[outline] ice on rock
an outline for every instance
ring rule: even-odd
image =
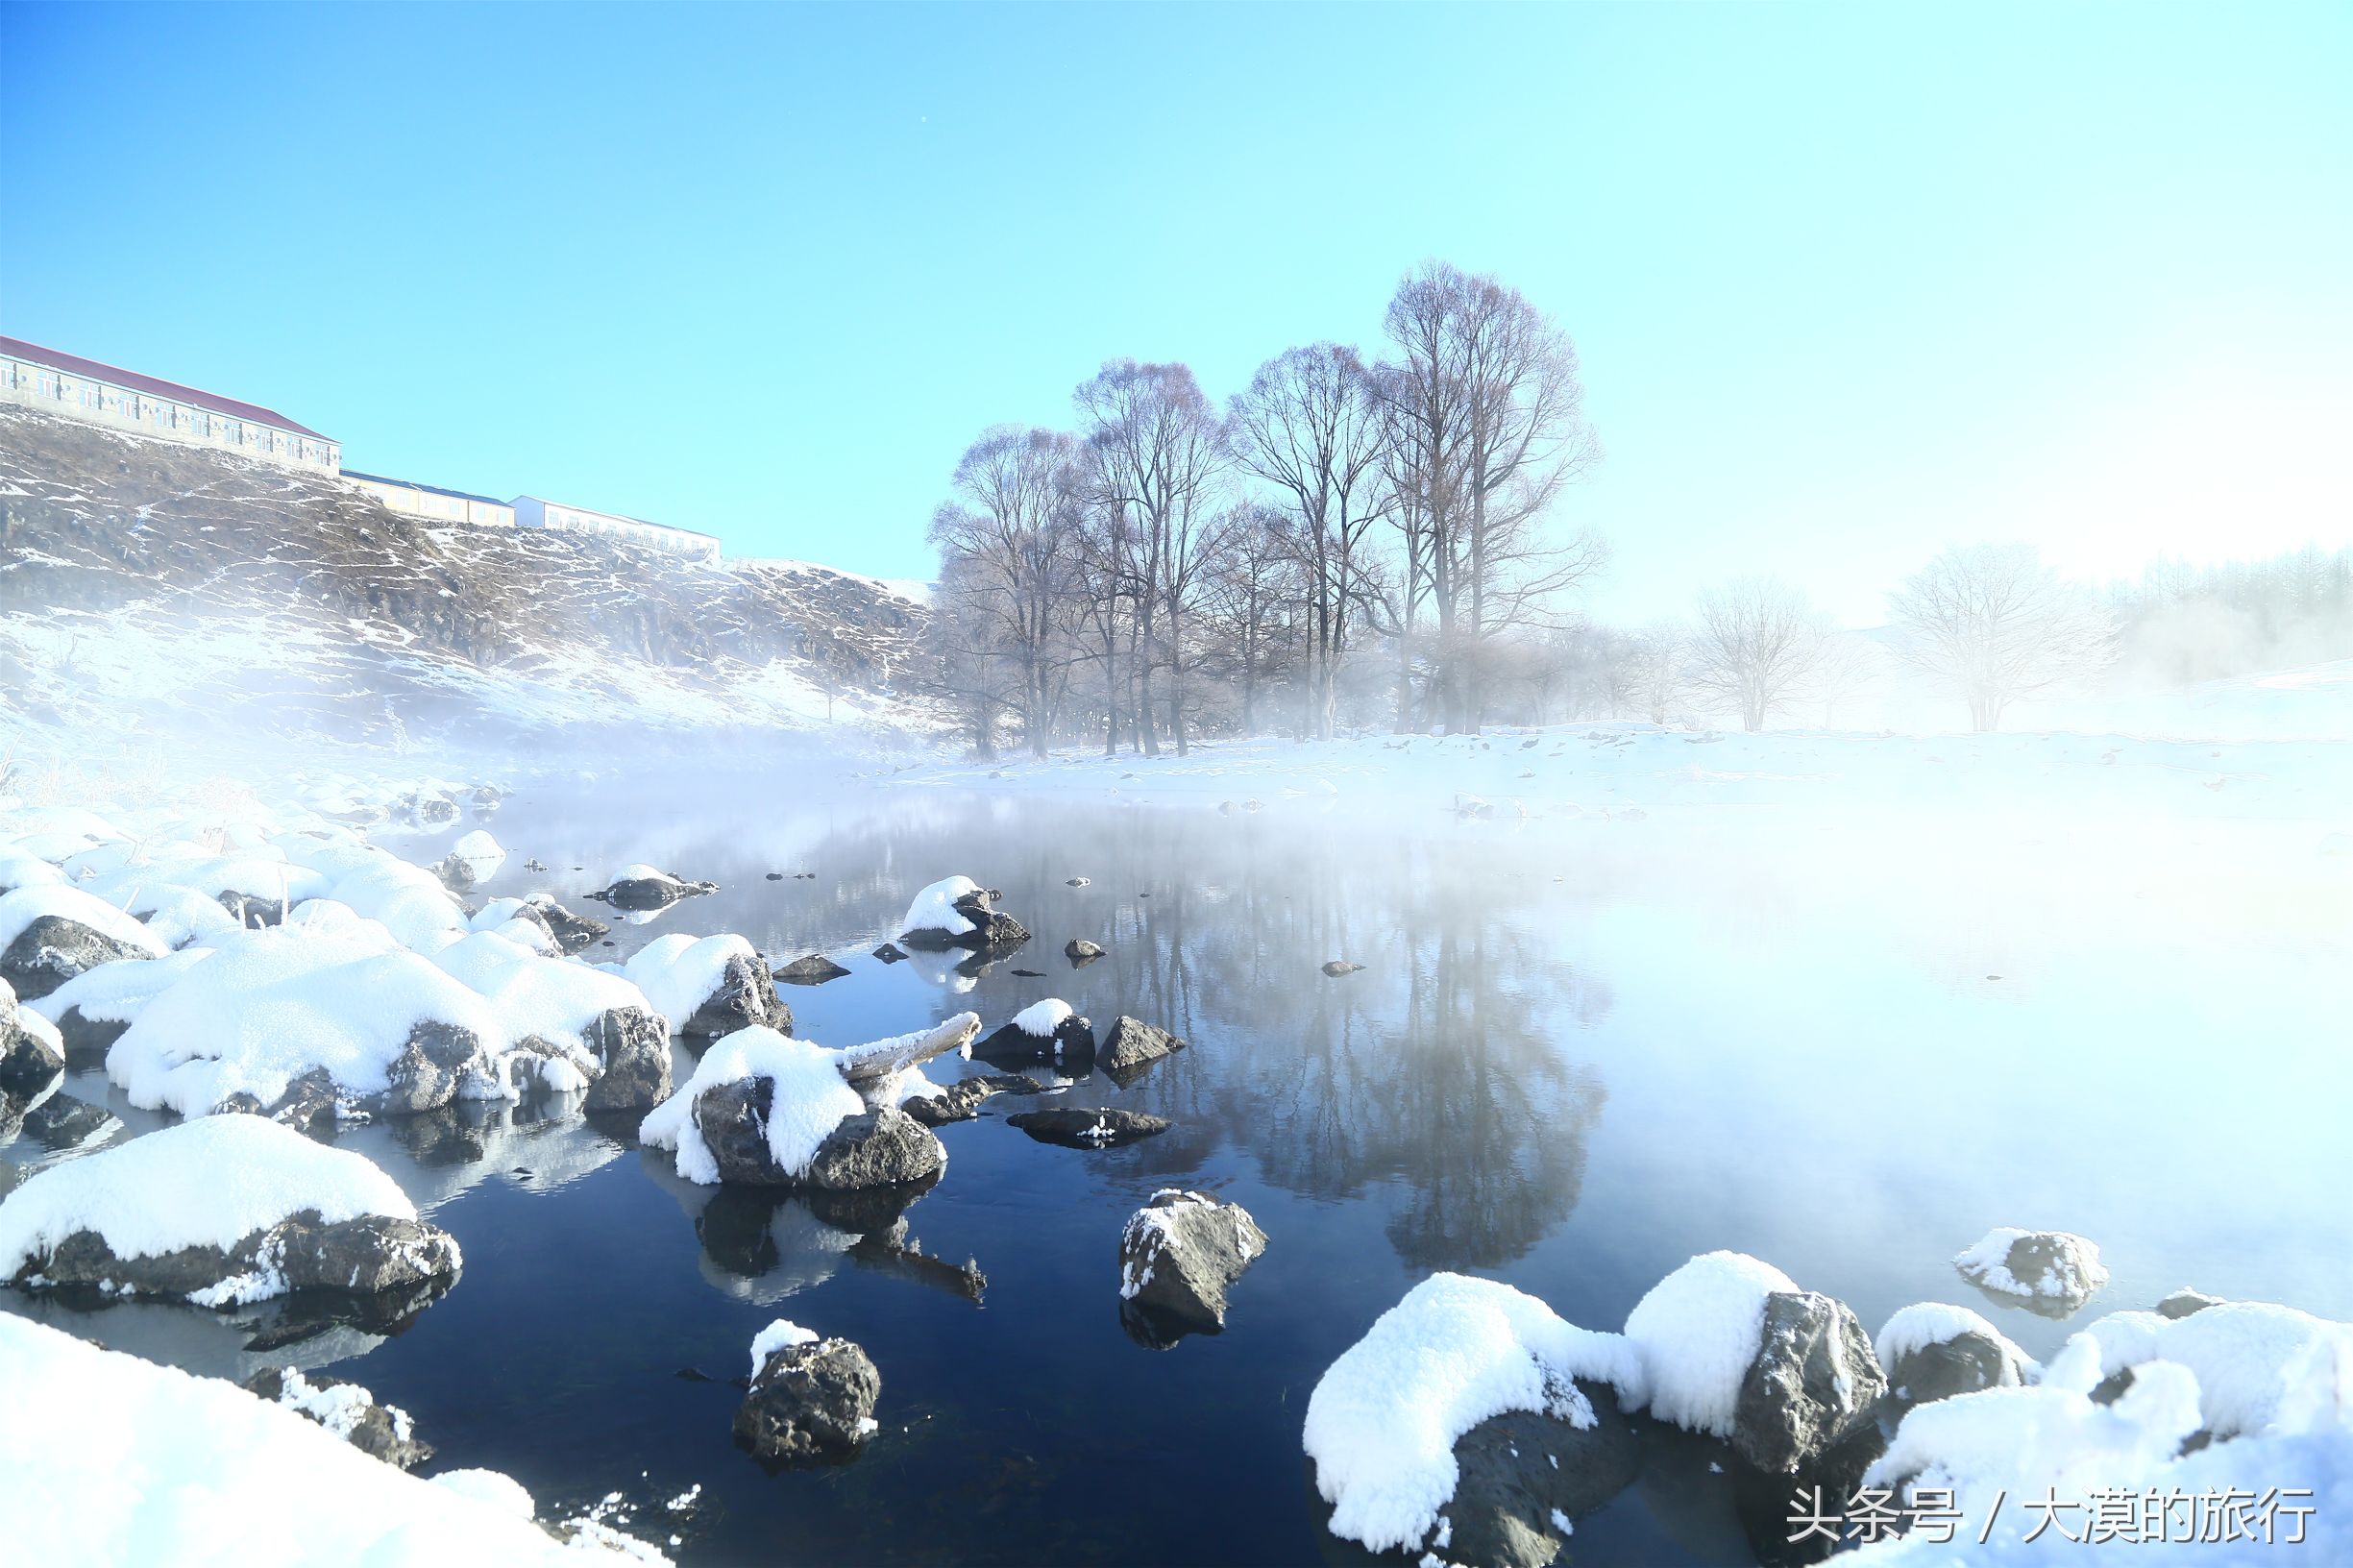
[[[674,1151],[678,1175],[702,1186],[720,1183],[719,1165],[695,1119],[695,1101],[706,1089],[748,1078],[765,1078],[773,1093],[766,1130],[770,1153],[779,1169],[796,1176],[806,1173],[824,1138],[844,1119],[865,1112],[865,1102],[838,1069],[839,1053],[756,1025],[721,1038],[706,1049],[690,1079],[642,1121],[638,1137],[645,1144]]]
[[[931,884],[915,895],[897,928],[900,933],[936,929],[953,936],[967,935],[975,929],[972,922],[954,908],[957,900],[986,890],[969,878],[958,874]]]
[[[1460,1478],[1453,1447],[1471,1428],[1507,1411],[1541,1411],[1588,1430],[1598,1418],[1573,1379],[1614,1385],[1623,1409],[1637,1409],[1649,1395],[1643,1360],[1626,1337],[1569,1325],[1539,1301],[1500,1283],[1440,1272],[1413,1288],[1327,1370],[1309,1399],[1303,1440],[1323,1497],[1335,1505],[1330,1530],[1378,1552],[1419,1545],[1436,1525]]]
[[[95,1232],[119,1259],[156,1257],[196,1245],[226,1248],[302,1211],[316,1211],[327,1225],[373,1215],[414,1220],[417,1211],[398,1184],[362,1155],[322,1145],[263,1117],[228,1115],[183,1122],[38,1172],[0,1203],[0,1279],[9,1278],[78,1231]]]
[[[1799,1287],[1777,1269],[1747,1255],[1720,1250],[1695,1258],[1666,1277],[1639,1301],[1627,1319],[1625,1335],[1638,1353],[1647,1371],[1651,1413],[1657,1419],[1718,1437],[1731,1437],[1741,1384],[1759,1349],[1768,1295],[1797,1291]]]
[[[772,1321],[756,1335],[750,1344],[750,1373],[755,1379],[765,1366],[770,1355],[775,1351],[793,1345],[817,1343],[820,1335],[781,1317]]]
[[[11,1560],[122,1568],[167,1562],[185,1568],[282,1568],[364,1562],[372,1568],[451,1568],[456,1564],[579,1565],[580,1555],[531,1522],[528,1508],[482,1484],[421,1480],[355,1449],[311,1421],[235,1386],[107,1350],[21,1318],[0,1313],[0,1386],[8,1389],[10,1419],[0,1423],[0,1468],[14,1494],[42,1504],[14,1511],[7,1544]]]

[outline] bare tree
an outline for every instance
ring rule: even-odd
[[[1833,728],[1839,709],[1866,695],[1879,679],[1886,660],[1881,649],[1868,637],[1851,632],[1834,632],[1826,636],[1818,658],[1805,682],[1805,698],[1821,706],[1823,729]]]
[[[1336,720],[1336,667],[1349,645],[1365,581],[1365,536],[1387,508],[1383,479],[1383,417],[1368,375],[1355,349],[1328,342],[1287,351],[1261,366],[1247,390],[1234,400],[1232,417],[1238,458],[1245,468],[1279,490],[1296,524],[1290,535],[1309,588],[1311,734],[1330,739]]]
[[[1015,704],[1019,687],[1017,672],[1005,655],[1000,624],[992,603],[996,586],[978,576],[968,558],[951,556],[944,561],[932,598],[932,613],[923,634],[924,657],[915,683],[944,698],[981,760],[993,760],[997,754],[997,736],[1004,711]]]
[[[1540,623],[1554,599],[1604,565],[1606,551],[1590,534],[1558,543],[1538,527],[1564,485],[1596,460],[1600,450],[1584,418],[1576,355],[1565,334],[1519,292],[1497,281],[1432,261],[1403,282],[1389,306],[1385,326],[1401,357],[1374,380],[1385,406],[1397,478],[1413,491],[1405,502],[1426,548],[1430,600],[1438,620],[1440,699],[1450,729],[1477,730],[1485,694],[1487,644],[1499,634]]]
[[[1633,634],[1629,653],[1629,699],[1653,724],[1667,724],[1682,698],[1691,635],[1686,627],[1671,623],[1655,623]]]
[[[1063,432],[1000,425],[983,433],[959,460],[952,481],[960,499],[943,503],[935,513],[928,535],[946,562],[962,564],[957,577],[976,632],[993,637],[1017,676],[1014,704],[1021,715],[1025,742],[1035,757],[1048,754],[1053,701],[1062,667],[1072,656],[1070,643],[1078,552],[1076,439]]]
[[[1891,597],[1891,618],[1902,635],[1898,648],[1908,663],[1966,698],[1973,730],[1994,730],[2008,704],[2064,682],[2096,674],[2115,658],[2117,642],[2112,617],[2091,593],[2059,577],[2028,545],[2015,543],[1949,547]]]
[[[1270,683],[1281,677],[1312,643],[1315,629],[1310,608],[1314,597],[1283,517],[1269,508],[1246,503],[1237,510],[1227,529],[1228,546],[1211,581],[1207,599],[1208,616],[1221,652],[1214,665],[1237,692],[1239,726],[1244,735],[1259,732],[1261,698]],[[1311,705],[1317,702],[1315,681],[1304,682]],[[1314,733],[1312,714],[1302,733]]]
[[[1137,735],[1145,752],[1157,755],[1151,675],[1156,663],[1169,668],[1168,732],[1180,754],[1188,750],[1185,714],[1186,623],[1224,537],[1215,489],[1230,460],[1224,428],[1188,367],[1180,364],[1146,364],[1127,359],[1113,361],[1074,391],[1074,401],[1090,425],[1088,439],[1094,457],[1090,471],[1097,503],[1125,518],[1143,592],[1137,604],[1140,663],[1130,660],[1139,683],[1136,706]]]
[[[1694,688],[1739,711],[1746,731],[1759,731],[1773,712],[1794,698],[1816,667],[1828,629],[1826,620],[1802,591],[1776,577],[1747,577],[1733,580],[1701,597],[1691,649],[1689,679]]]

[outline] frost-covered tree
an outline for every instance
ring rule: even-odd
[[[1692,687],[1740,713],[1745,730],[1757,732],[1775,711],[1795,698],[1817,668],[1828,632],[1827,621],[1800,589],[1776,577],[1746,577],[1724,584],[1700,598],[1687,674]]]
[[[2094,676],[2116,657],[2114,619],[2092,593],[2058,576],[2027,544],[1957,546],[1946,550],[1890,598],[1891,620],[1900,632],[1899,653],[1912,666],[1967,700],[1973,730],[1992,731],[2010,703],[2063,683]]]

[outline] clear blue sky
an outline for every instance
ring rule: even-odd
[[[1562,513],[1609,536],[1618,558],[1591,607],[1630,620],[1677,610],[1703,580],[1777,565],[1855,625],[1876,619],[1879,591],[1950,538],[2032,537],[2071,569],[2105,575],[2168,552],[2212,557],[2353,536],[2353,5],[1140,8],[9,6],[0,10],[0,328],[15,335],[270,404],[342,440],[350,466],[502,495],[528,491],[717,532],[733,552],[793,554],[891,576],[930,575],[920,531],[963,444],[993,421],[1068,422],[1070,388],[1110,355],[1187,359],[1220,399],[1284,346],[1328,337],[1372,345],[1396,278],[1424,256],[1503,275],[1557,316],[1577,339],[1606,461]]]

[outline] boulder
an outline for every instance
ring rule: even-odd
[[[973,1044],[972,1055],[977,1059],[998,1065],[1015,1066],[1031,1063],[1049,1063],[1075,1076],[1090,1071],[1096,1059],[1097,1049],[1090,1019],[1072,1013],[1061,1017],[1048,1032],[1040,1034],[1024,1024],[1038,1021],[1027,1012]]]
[[[1620,1411],[1617,1392],[1605,1384],[1580,1382],[1575,1386],[1591,1407],[1594,1424],[1583,1428],[1544,1412],[1511,1411],[1479,1423],[1458,1440],[1453,1451],[1458,1473],[1454,1494],[1443,1510],[1446,1546],[1426,1543],[1441,1560],[1504,1568],[1543,1568],[1558,1559],[1575,1520],[1597,1510],[1635,1482],[1642,1465],[1641,1444],[1633,1424]]]
[[[874,1428],[872,1413],[881,1389],[878,1370],[860,1347],[843,1338],[828,1338],[785,1345],[769,1352],[733,1421],[735,1438],[763,1460],[787,1464],[838,1462],[852,1457]]]
[[[295,1077],[276,1102],[265,1106],[250,1090],[233,1093],[213,1108],[215,1114],[263,1115],[307,1136],[331,1135],[338,1115],[338,1092],[328,1068],[318,1066]]]
[[[1973,1330],[1957,1334],[1947,1339],[1916,1347],[1900,1355],[1883,1370],[1893,1397],[1904,1406],[1930,1403],[2021,1381],[2011,1353],[2001,1339]]]
[[[17,1286],[102,1287],[109,1295],[179,1298],[216,1308],[233,1307],[282,1280],[283,1290],[331,1289],[360,1296],[404,1290],[454,1279],[460,1262],[456,1243],[446,1232],[420,1220],[374,1214],[330,1224],[309,1209],[245,1236],[229,1248],[202,1244],[132,1259],[119,1258],[100,1233],[84,1229],[65,1236],[48,1252],[29,1258],[16,1274]]]
[[[1106,949],[1093,942],[1074,938],[1066,944],[1066,955],[1073,968],[1106,956]]]
[[[25,1023],[13,992],[6,981],[0,979],[0,1092],[27,1098],[44,1089],[65,1069],[66,1054],[49,1039],[46,1031]]]
[[[1030,933],[1017,919],[995,909],[993,901],[997,895],[993,890],[974,890],[956,898],[951,907],[971,928],[957,934],[938,925],[902,932],[898,940],[908,946],[927,950],[965,948],[977,952],[1003,953],[1027,943]]]
[[[1959,1272],[1987,1293],[2047,1317],[2062,1318],[2071,1315],[2109,1282],[2096,1243],[2072,1233],[2025,1231],[2003,1228],[1995,1230],[1953,1260]]]
[[[774,1084],[766,1077],[755,1076],[714,1085],[696,1098],[693,1114],[696,1124],[713,1156],[722,1184],[844,1190],[927,1181],[944,1169],[945,1150],[928,1128],[896,1107],[884,1107],[844,1118],[821,1140],[806,1172],[796,1176],[776,1164],[768,1139],[768,1118],[773,1106]]]
[[[1115,1073],[1130,1071],[1162,1057],[1186,1048],[1186,1041],[1163,1030],[1125,1015],[1116,1018],[1096,1052],[1096,1061],[1104,1069]]]
[[[1224,1326],[1227,1289],[1266,1247],[1267,1238],[1243,1208],[1197,1191],[1164,1188],[1131,1216],[1123,1231],[1119,1248],[1121,1302],[1200,1332],[1215,1332]]]
[[[1321,972],[1328,977],[1337,978],[1361,970],[1365,966],[1345,960],[1334,959],[1321,966]]]
[[[1758,1347],[1739,1387],[1731,1440],[1735,1452],[1767,1474],[1787,1474],[1810,1466],[1873,1420],[1888,1386],[1867,1333],[1845,1303],[1815,1292],[1775,1291],[1767,1296]]]
[[[295,1369],[265,1368],[243,1383],[244,1388],[268,1402],[283,1406],[314,1422],[365,1454],[406,1471],[432,1458],[434,1449],[415,1438],[409,1415],[399,1408],[379,1404],[366,1388],[322,1372],[306,1374]]]
[[[2160,1315],[2169,1319],[2178,1319],[2191,1316],[2209,1308],[2227,1304],[2221,1299],[2186,1287],[2169,1294],[2157,1304],[2156,1311]]]
[[[29,921],[0,953],[0,983],[8,984],[15,997],[30,1001],[45,996],[75,976],[106,963],[154,956],[145,949],[60,915],[41,915]]]
[[[1031,1094],[1042,1092],[1044,1087],[1027,1075],[987,1074],[962,1079],[932,1095],[910,1098],[900,1107],[912,1117],[929,1127],[976,1118],[980,1102],[1000,1092]]]
[[[797,959],[774,971],[775,980],[796,985],[813,986],[848,975],[851,971],[821,954],[811,954]]]
[[[624,911],[640,912],[661,910],[685,897],[717,893],[718,884],[706,881],[687,881],[650,868],[632,868],[603,889],[586,895]]]
[[[571,955],[582,951],[609,935],[611,928],[608,924],[570,911],[543,894],[528,900],[527,906],[549,930],[561,953]]]
[[[1173,1124],[1164,1117],[1120,1109],[1057,1108],[1017,1114],[1007,1118],[1008,1124],[1018,1128],[1037,1140],[1073,1148],[1095,1149],[1117,1146],[1163,1133]]]
[[[118,1119],[104,1108],[60,1092],[49,1096],[25,1114],[22,1124],[23,1133],[55,1153],[81,1148],[108,1135],[122,1126]]]
[[[669,1032],[664,1019],[643,1009],[631,1007],[612,1009],[598,1017],[582,1034],[583,1042],[599,1062],[602,1070],[589,1083],[582,1107],[591,1111],[650,1109],[667,1099],[674,1090]]]
[[[727,958],[719,984],[684,1020],[675,1024],[678,1033],[689,1038],[717,1039],[752,1025],[763,1025],[790,1035],[793,1027],[791,1009],[775,994],[775,981],[786,976],[772,972],[765,960],[753,953],[736,953]]]
[[[408,1115],[432,1110],[453,1102],[468,1070],[497,1076],[481,1038],[471,1029],[429,1019],[415,1024],[401,1053],[388,1067],[388,1089],[371,1098],[368,1110],[386,1115]]]

